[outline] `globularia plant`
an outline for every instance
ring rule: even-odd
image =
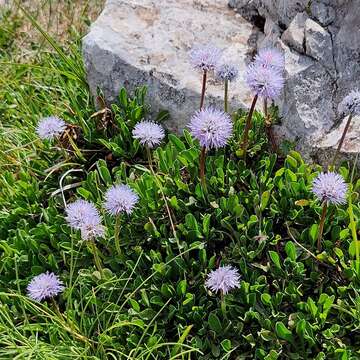
[[[56,296],[64,290],[63,282],[60,280],[58,276],[53,273],[46,272],[36,276],[31,280],[27,287],[27,293],[29,297],[33,300],[37,301],[41,301],[48,298],[52,298]]]
[[[332,172],[325,173],[321,172],[314,180],[312,186],[312,190],[315,195],[322,203],[322,211],[318,231],[317,248],[320,253],[321,249],[321,242],[327,210],[329,204],[340,205],[346,203],[346,195],[348,187],[344,180],[342,176],[336,173]]]
[[[228,92],[229,82],[233,82],[237,79],[238,75],[238,67],[233,64],[225,63],[221,63],[223,64],[218,65],[215,70],[216,78],[224,82],[224,111],[228,113]]]
[[[53,116],[49,116],[51,117],[46,117],[40,120],[36,128],[36,132],[40,139],[45,140],[52,140],[59,137],[63,134],[66,129],[66,125],[65,121],[60,118]]]
[[[200,177],[202,185],[206,187],[205,174],[205,169],[206,151],[213,148],[216,149],[225,147],[232,134],[233,124],[230,116],[226,113],[220,110],[210,107],[197,111],[190,120],[189,128],[192,135],[199,141],[201,148],[201,152],[199,165],[200,169]]]
[[[197,46],[193,48],[190,52],[190,63],[192,64],[193,68],[202,72],[202,85],[200,105],[200,109],[202,109],[204,105],[205,96],[207,79],[207,75],[209,72],[214,70],[219,63],[220,59],[222,55],[222,51],[218,48],[210,44],[207,45]]]
[[[254,96],[246,121],[241,148],[242,155],[246,157],[246,153],[248,145],[248,136],[251,126],[253,114],[258,98],[262,98],[264,101],[264,105],[266,117],[268,114],[267,104],[268,100],[275,100],[280,94],[284,85],[283,69],[284,63],[283,55],[277,49],[266,49],[259,52],[254,62],[248,66],[245,75],[245,79]]]
[[[98,254],[98,250],[95,243],[95,239],[104,235],[104,227],[102,224],[101,217],[98,211],[95,206],[91,203],[85,200],[79,199],[72,203],[67,206],[65,210],[66,214],[66,220],[70,227],[76,230],[80,230],[82,240],[88,242],[90,245],[93,253],[95,264],[97,268],[100,273],[102,272],[102,268],[100,259]]]
[[[205,284],[208,289],[216,293],[220,291],[221,301],[221,306],[224,316],[226,316],[226,312],[225,297],[224,297],[227,293],[233,289],[240,287],[239,279],[240,281],[240,276],[237,269],[230,266],[221,266],[218,268],[210,272],[207,277]]]
[[[118,184],[120,185],[115,185],[108,189],[105,195],[104,208],[112,215],[116,217],[115,226],[115,246],[119,256],[121,252],[119,237],[120,231],[121,213],[131,214],[135,206],[138,201],[138,196],[128,185]]]
[[[147,153],[149,164],[152,170],[152,162],[151,149],[159,145],[165,136],[165,132],[162,126],[154,122],[150,121],[142,121],[137,123],[134,128],[132,132],[133,137],[139,141],[141,145],[145,146]]]

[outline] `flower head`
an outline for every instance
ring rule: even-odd
[[[285,66],[285,60],[284,55],[282,52],[275,48],[262,48],[264,49],[260,49],[258,53],[255,57],[255,63],[260,65],[264,67],[271,67],[276,69],[280,71],[283,71]]]
[[[216,67],[215,71],[216,75],[217,78],[223,81],[227,80],[231,82],[235,80],[238,76],[238,69],[235,65],[231,64],[224,63]]]
[[[101,219],[99,215],[95,216],[87,217],[84,221],[80,229],[81,231],[81,239],[85,241],[94,239],[98,237],[102,237],[104,234],[104,227],[101,223]]]
[[[205,108],[196,112],[191,119],[189,126],[190,131],[193,136],[199,141],[202,147],[211,148],[219,148],[224,147],[231,136],[233,127],[232,121],[229,115],[223,111],[219,110],[209,107],[210,108]]]
[[[101,223],[101,218],[99,213],[95,206],[91,203],[87,201],[80,199],[67,206],[65,210],[67,215],[65,220],[68,222],[69,226],[75,229],[81,230],[82,240],[88,240],[99,236],[103,236],[104,232],[104,228]]]
[[[66,127],[66,123],[61,118],[51,116],[41,119],[36,128],[36,132],[41,139],[45,140],[51,140],[59,136],[65,131]]]
[[[113,215],[117,215],[122,212],[126,212],[127,214],[131,214],[138,200],[138,195],[127,185],[114,185],[106,192],[105,196],[105,200],[104,207],[109,213]]]
[[[220,60],[222,53],[220,49],[212,45],[208,44],[209,45],[198,46],[194,47],[189,53],[191,65],[197,70],[210,71],[215,69]]]
[[[46,272],[34,277],[28,285],[27,288],[28,296],[32,299],[37,301],[41,301],[46,298],[51,298],[57,295],[63,291],[65,287],[63,285],[62,281],[58,277],[58,276],[53,273]]]
[[[360,91],[358,90],[353,90],[341,101],[338,107],[338,112],[339,110],[340,115],[350,115],[348,114],[356,115],[360,115]]]
[[[227,294],[231,289],[240,287],[239,281],[240,277],[237,269],[230,266],[223,266],[209,273],[205,284],[207,288],[214,292],[221,291],[223,294]]]
[[[326,201],[333,204],[338,205],[346,203],[346,193],[348,188],[342,176],[336,173],[332,172],[325,173],[321,172],[314,180],[312,186],[312,190],[316,197],[321,201]]]
[[[284,79],[281,73],[276,69],[272,67],[265,67],[256,63],[253,63],[248,66],[245,77],[247,83],[251,90],[260,97],[270,99],[274,99],[279,96],[284,84]]]
[[[160,144],[164,137],[165,137],[165,133],[163,127],[151,121],[143,121],[136,124],[134,128],[132,133],[134,138],[139,140],[142,145],[146,145],[147,147],[152,148]]]
[[[66,220],[70,226],[75,229],[81,229],[84,222],[88,218],[100,217],[98,211],[95,206],[91,203],[85,200],[79,199],[72,203],[67,206],[65,210],[67,215]]]

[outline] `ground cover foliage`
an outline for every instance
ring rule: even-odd
[[[350,186],[347,205],[328,207],[321,252],[317,252],[316,246],[321,205],[311,190],[313,180],[322,169],[319,165],[306,164],[298,153],[286,147],[276,155],[271,151],[265,134],[263,114],[256,112],[250,134],[247,160],[238,155],[247,113],[240,110],[233,113],[234,128],[233,135],[226,149],[208,152],[206,159],[206,192],[198,179],[200,147],[187,130],[181,135],[168,133],[161,145],[152,152],[152,168],[145,150],[132,136],[132,130],[137,123],[148,116],[149,108],[146,102],[146,88],[139,88],[133,95],[120,88],[118,103],[106,106],[100,92],[96,107],[87,87],[78,42],[64,48],[45,31],[45,38],[50,44],[49,51],[39,51],[33,61],[16,65],[12,64],[14,21],[0,29],[3,66],[0,113],[1,118],[0,229],[0,359],[320,359],[358,359],[360,355],[360,318],[359,275],[355,258],[360,215],[359,198],[360,184],[354,164],[345,164],[337,169]],[[64,215],[66,205],[80,198],[93,202],[101,212],[106,230],[104,237],[97,240],[95,249],[67,226]],[[115,183],[128,184],[140,197],[132,215],[122,215],[120,221],[120,251],[114,246],[115,219],[102,209],[105,191]],[[58,275],[66,287],[63,293],[51,300],[36,302],[27,297],[26,288],[32,277],[49,270]],[[240,286],[225,296],[225,300],[205,287],[206,275],[221,265],[234,265],[240,272]],[[35,135],[35,127],[40,117],[56,115],[73,125],[69,134],[79,151],[65,137],[59,142],[43,142]],[[103,264],[101,272],[94,265],[94,250]],[[36,27],[38,23],[28,15],[25,19]],[[159,114],[158,121],[166,120],[166,112]]]

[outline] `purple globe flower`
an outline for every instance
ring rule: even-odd
[[[28,297],[36,301],[41,301],[47,298],[51,298],[57,295],[62,292],[65,288],[62,282],[58,277],[58,276],[53,273],[46,272],[34,277],[28,285],[27,288]]]
[[[285,60],[284,55],[282,52],[275,48],[262,48],[264,49],[260,49],[258,53],[255,57],[255,63],[264,67],[271,67],[276,69],[280,71],[283,71],[285,66]]]
[[[191,134],[199,141],[201,146],[207,148],[220,148],[226,146],[227,142],[232,134],[233,124],[230,116],[226,112],[209,107],[210,108],[205,108],[196,112],[191,119],[189,127]]]
[[[325,173],[321,172],[314,180],[312,186],[312,190],[316,197],[321,201],[325,201],[333,204],[338,205],[346,203],[346,195],[348,187],[344,180],[342,176],[336,173],[332,172]]]
[[[84,221],[80,229],[81,231],[81,237],[84,241],[96,239],[98,237],[103,237],[105,230],[104,232],[104,227],[101,223],[101,219],[99,215],[95,216],[89,216],[84,219]]]
[[[86,218],[94,218],[98,217],[100,220],[100,216],[95,206],[90,202],[85,200],[79,199],[72,203],[67,206],[65,210],[66,212],[66,220],[70,226],[75,229],[81,229]]]
[[[238,288],[240,285],[239,281],[240,277],[237,269],[230,266],[223,266],[209,273],[205,284],[207,288],[214,292],[220,291],[224,294],[227,294],[231,289]]]
[[[84,200],[80,199],[67,206],[65,210],[67,215],[66,220],[70,226],[74,229],[81,230],[82,239],[87,240],[101,236],[103,236],[104,232],[104,228],[101,223],[101,218],[99,213],[95,206],[91,203]]]
[[[152,148],[160,144],[164,137],[165,137],[165,133],[163,127],[153,122],[149,121],[143,121],[136,124],[134,128],[132,133],[134,138],[139,140],[141,144],[146,146]]]
[[[282,75],[279,71],[272,67],[265,67],[256,63],[253,63],[248,66],[245,76],[246,81],[251,90],[260,97],[269,99],[273,99],[277,98],[280,94],[284,84],[284,79]]]
[[[126,212],[127,214],[131,214],[138,200],[138,195],[127,185],[114,185],[106,192],[104,206],[107,211],[111,214],[115,216],[122,212]]]
[[[208,71],[214,70],[218,64],[222,55],[222,51],[218,48],[212,45],[208,44],[209,45],[198,46],[194,47],[189,53],[190,61],[191,65],[197,70]]]
[[[360,115],[360,91],[358,90],[353,90],[341,101],[338,107],[339,114],[344,116],[349,114],[356,115]]]
[[[57,137],[58,137],[65,131],[66,127],[66,123],[61,119],[57,117],[52,116],[41,119],[37,126],[36,131],[36,132],[41,139],[46,140],[51,140]]]
[[[215,71],[216,77],[220,80],[224,81],[227,80],[231,82],[235,80],[238,76],[238,68],[235,66],[236,65],[224,63],[226,64],[222,64],[216,67]]]

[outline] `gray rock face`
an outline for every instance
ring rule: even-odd
[[[211,43],[225,50],[223,56],[226,61],[233,62],[239,66],[240,73],[244,72],[246,55],[251,50],[249,44],[255,32],[254,27],[229,8],[224,0],[181,0],[108,0],[102,13],[92,26],[90,32],[83,40],[83,53],[90,86],[93,93],[99,88],[103,91],[108,102],[115,101],[121,87],[125,86],[130,92],[137,86],[148,85],[148,97],[154,113],[161,109],[169,110],[171,119],[167,124],[170,129],[177,130],[185,127],[191,116],[199,108],[202,75],[192,69],[188,59],[188,53],[193,45]],[[238,108],[249,102],[251,96],[242,78],[238,82],[230,85],[230,105]],[[206,105],[215,104],[222,106],[223,86],[210,77],[207,92]]]
[[[297,14],[292,21],[289,26],[284,32],[281,37],[282,41],[291,48],[295,50],[300,53],[305,53],[305,22],[309,19],[306,13],[302,12]]]
[[[280,33],[278,37],[271,37],[272,45],[283,49],[285,53],[287,79],[283,95],[279,102],[280,113],[283,119],[281,126],[277,127],[279,136],[294,140],[298,149],[303,151],[305,155],[326,160],[325,154],[330,154],[332,149],[336,148],[336,142],[340,139],[342,127],[337,125],[340,121],[337,111],[337,104],[352,90],[360,87],[360,9],[358,0],[318,0],[314,1],[306,0],[302,1],[262,0],[230,0],[229,5],[245,16],[250,12],[252,16],[247,18],[251,20],[256,19],[257,23],[261,23],[259,16],[265,24],[271,23],[273,28],[279,27]],[[344,156],[360,150],[359,128],[354,125],[348,136],[353,138],[343,146]],[[259,35],[258,48],[265,46],[262,39],[269,38],[265,26],[263,38]]]

